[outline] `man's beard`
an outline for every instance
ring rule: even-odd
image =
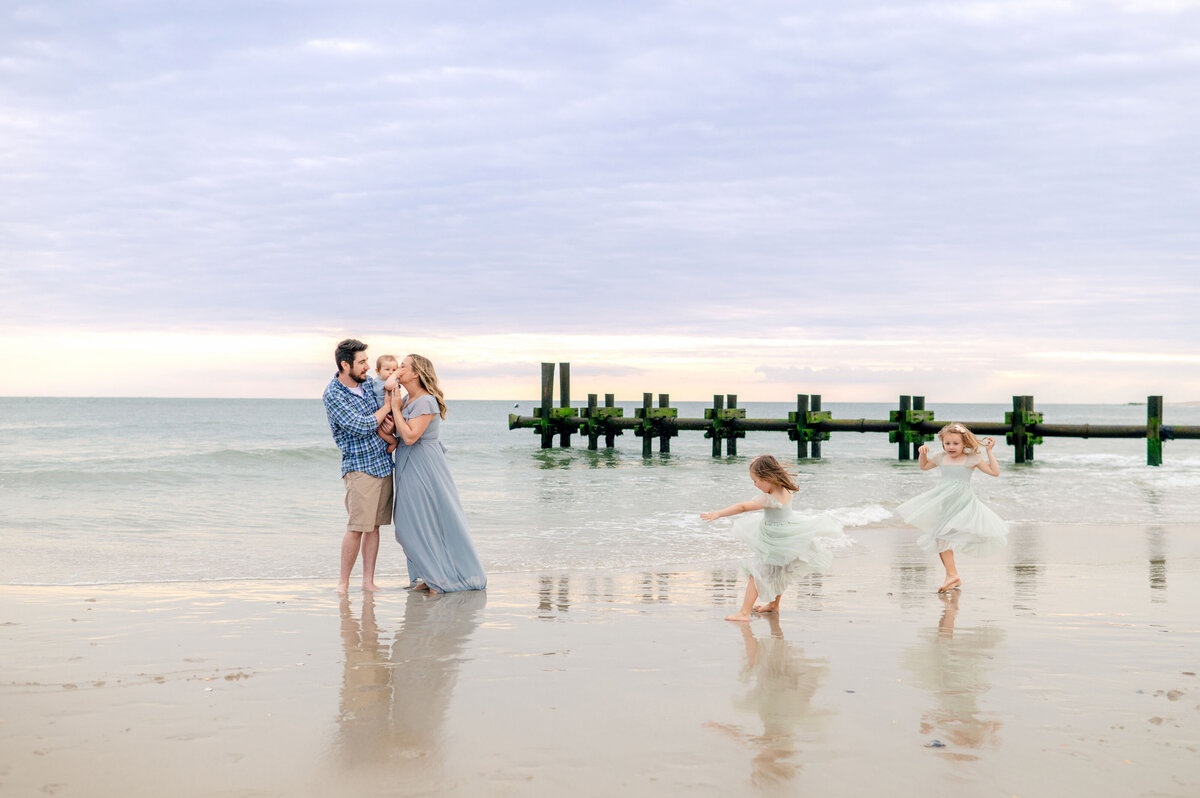
[[[348,375],[358,384],[362,385],[361,384],[365,382],[367,378],[365,374],[361,377],[358,376],[352,372]]]

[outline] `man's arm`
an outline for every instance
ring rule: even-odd
[[[362,437],[375,435],[384,417],[388,415],[390,409],[386,406],[380,408],[373,414],[365,414],[358,411],[343,397],[338,396],[336,392],[331,391],[325,395],[325,406],[330,422],[340,428],[352,434]]]

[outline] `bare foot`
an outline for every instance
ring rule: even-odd
[[[343,583],[339,582],[336,588],[335,587],[336,592],[342,595],[348,595],[348,583]]]
[[[373,583],[364,583],[362,586],[362,590],[365,592],[377,592],[383,589]]]
[[[751,619],[748,613],[744,614],[739,612],[725,617],[725,620],[729,621],[744,622],[748,623]]]
[[[779,609],[778,602],[774,601],[769,603],[757,605],[754,606],[754,611],[758,613],[777,613]]]
[[[424,582],[418,582],[410,587],[411,590],[420,591],[431,591],[430,587]]]
[[[957,589],[961,589],[962,583],[962,578],[956,575],[954,576],[948,576],[945,582],[938,590],[939,593],[945,593]]]

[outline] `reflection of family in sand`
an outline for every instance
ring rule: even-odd
[[[738,625],[746,651],[746,660],[738,680],[745,686],[735,697],[735,705],[741,712],[757,714],[762,732],[748,730],[739,724],[707,724],[744,744],[754,752],[751,765],[751,782],[760,787],[783,783],[793,778],[802,767],[798,760],[805,733],[818,732],[833,714],[830,710],[812,708],[812,699],[830,670],[826,661],[806,658],[801,649],[794,647],[784,639],[778,616],[766,615],[770,628],[768,636],[756,637],[749,625]]]
[[[941,594],[944,607],[938,626],[921,631],[920,643],[906,652],[902,661],[917,686],[929,692],[936,700],[936,707],[923,715],[919,732],[945,745],[945,756],[967,759],[976,758],[960,749],[994,748],[999,742],[998,733],[1001,723],[995,716],[980,709],[977,700],[991,688],[986,672],[995,666],[993,656],[1004,641],[1004,629],[987,625],[970,628],[954,628],[958,612],[959,591]]]
[[[356,618],[349,599],[341,599],[341,633],[346,654],[337,724],[339,756],[347,769],[391,764],[413,769],[412,773],[435,772],[442,765],[444,727],[466,644],[481,620],[481,611],[487,602],[485,591],[468,591],[431,597],[415,592],[407,594],[402,624],[389,646],[381,640],[375,617],[375,596],[364,592],[361,616]]]

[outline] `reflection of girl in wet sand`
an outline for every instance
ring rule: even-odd
[[[780,597],[798,570],[822,571],[828,570],[834,555],[824,546],[827,541],[844,537],[841,525],[830,516],[806,517],[792,516],[791,499],[799,489],[792,477],[773,455],[760,455],[749,464],[750,478],[760,494],[753,499],[735,504],[718,511],[700,514],[707,521],[754,511],[764,511],[762,516],[739,519],[734,524],[734,533],[750,545],[754,556],[742,566],[749,576],[742,606],[737,613],[727,616],[725,620],[747,622],[751,612],[778,613]],[[770,599],[766,604],[754,605],[760,595]]]
[[[940,596],[945,606],[937,628],[922,631],[920,645],[909,650],[905,656],[905,666],[913,675],[913,683],[934,695],[938,703],[937,708],[923,715],[920,731],[922,735],[937,734],[943,742],[956,747],[970,749],[993,747],[998,744],[999,721],[984,717],[977,704],[977,698],[991,688],[985,673],[991,665],[994,649],[1004,641],[1004,630],[998,627],[986,626],[955,630],[955,622],[958,611],[959,593],[947,593]],[[975,759],[973,755],[948,750],[947,755],[967,759]]]
[[[752,764],[751,781],[760,787],[787,781],[794,777],[800,766],[793,760],[797,753],[796,734],[802,728],[814,730],[820,727],[831,713],[811,709],[812,699],[829,670],[825,661],[806,659],[801,650],[794,648],[784,639],[777,616],[769,616],[770,636],[756,638],[748,625],[740,626],[746,650],[746,662],[739,679],[749,688],[734,700],[739,710],[757,713],[763,725],[763,734],[752,734],[733,724],[706,724],[756,749]]]

